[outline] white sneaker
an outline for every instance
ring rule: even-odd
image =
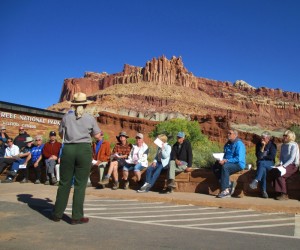
[[[144,184],[140,189],[141,191],[145,191],[151,187],[151,185],[149,183],[145,182]]]

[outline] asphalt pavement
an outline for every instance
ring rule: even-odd
[[[72,207],[72,193],[62,221],[58,222],[51,221],[50,217],[55,199],[57,187],[48,185],[22,184],[16,182],[8,184],[0,183],[0,243],[1,249],[73,249],[122,249],[126,250],[145,249],[217,249],[244,249],[251,246],[258,250],[273,250],[285,248],[292,249],[298,249],[300,236],[300,216],[295,214],[300,210],[300,202],[296,200],[279,201],[254,197],[218,199],[213,196],[204,194],[175,192],[170,194],[160,194],[156,192],[138,193],[133,190],[125,190],[97,189],[90,187],[86,188],[85,213],[90,219],[89,223],[82,225],[70,225],[70,219]]]
[[[245,196],[241,198],[230,197],[221,199],[211,195],[195,193],[175,192],[168,194],[163,194],[156,192],[138,193],[134,190],[122,190],[124,189],[112,190],[109,188],[101,189],[97,189],[93,187],[88,187],[86,190],[86,195],[91,196],[104,198],[125,199],[133,199],[148,202],[155,202],[160,201],[178,204],[188,204],[202,206],[229,208],[240,209],[250,209],[255,211],[268,212],[280,212],[294,214],[300,214],[300,201],[291,199],[283,201],[279,201],[272,198],[265,199],[258,197],[249,197]],[[56,194],[57,187],[40,184],[38,185],[30,183],[22,184],[16,182],[7,184],[0,183],[0,201],[23,202],[17,199],[21,194],[24,199],[26,193],[28,197],[32,197],[31,202],[36,203],[54,203]],[[70,195],[71,200],[72,195]]]

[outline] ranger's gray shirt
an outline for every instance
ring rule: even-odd
[[[83,114],[81,118],[76,118],[75,114],[76,113],[72,112],[64,115],[61,122],[59,129],[59,133],[63,135],[63,139],[64,137],[63,143],[67,144],[70,143],[91,143],[92,141],[91,135],[92,136],[93,136],[101,132],[101,131],[94,117],[89,114],[85,113]]]

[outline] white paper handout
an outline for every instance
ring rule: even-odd
[[[274,166],[273,168],[276,168],[280,171],[281,175],[282,176],[286,174],[286,170],[283,166],[279,166],[279,167]]]
[[[213,157],[217,160],[223,160],[224,154],[225,153],[213,153]]]
[[[92,160],[92,164],[94,165],[98,162],[96,160]]]
[[[20,164],[19,167],[19,169],[26,169],[26,165],[22,164]]]
[[[163,142],[158,138],[156,138],[154,142],[158,147],[162,148]]]

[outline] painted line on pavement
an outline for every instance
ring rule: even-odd
[[[93,218],[107,220],[119,221],[127,223],[145,224],[148,225],[153,226],[153,225],[166,227],[177,228],[187,229],[196,230],[209,231],[216,232],[233,233],[238,234],[253,235],[265,237],[265,236],[270,237],[283,238],[296,239],[300,239],[300,237],[284,235],[274,234],[261,233],[260,231],[259,233],[253,232],[241,231],[217,229],[210,228],[204,227],[190,227],[179,225],[173,225],[157,223],[151,223],[138,221],[134,221],[123,219],[113,218],[109,217],[91,216],[89,217]]]
[[[300,237],[300,215],[298,214],[296,214],[295,217],[295,223],[294,236],[299,237]]]
[[[113,212],[107,211],[109,212],[97,213],[90,213],[88,214],[95,215],[111,215],[132,214],[145,214],[145,211],[135,211]],[[211,210],[215,208],[213,208],[207,207],[209,208],[193,208],[177,209],[173,209],[166,211],[169,213],[170,212],[180,212],[185,211],[183,212],[192,211],[207,210]],[[155,211],[151,211],[151,213],[162,213],[167,212],[163,210],[153,210]]]
[[[200,215],[208,215],[223,214],[236,213],[234,214],[241,212],[241,213],[246,212],[250,212],[247,210],[243,210],[239,211],[231,211],[221,212],[203,213],[194,213],[176,214],[172,214],[158,215],[154,215],[136,216],[127,216],[121,217],[123,216],[113,217],[116,218],[121,218],[119,219],[128,218],[151,218],[156,217],[154,218],[161,217],[176,217],[183,216]],[[158,220],[161,222],[178,221],[191,220],[195,220],[198,218],[192,218],[190,219],[185,219],[167,220]],[[233,217],[240,216],[238,215],[237,215]],[[155,221],[152,222],[156,222],[156,219]],[[203,219],[202,217],[201,219]]]
[[[264,214],[246,214],[248,215],[244,215],[228,216],[220,216],[205,218],[192,218],[186,219],[168,220],[160,220],[148,221],[146,222],[153,223],[159,222],[161,221],[166,222],[187,221],[194,221],[205,220],[222,219],[228,219],[237,218],[248,217],[252,217],[267,216]],[[276,214],[278,213],[273,213]]]
[[[149,204],[147,205],[156,204],[162,204],[165,202],[155,202],[151,203],[126,203],[110,204],[93,204],[85,203],[84,206],[95,206],[102,207],[115,206],[113,207],[118,206],[129,206],[142,205]]]
[[[277,227],[282,226],[294,226],[294,223],[283,223],[281,224],[272,224],[256,225],[251,226],[235,227],[226,227],[221,229],[224,230],[228,230],[228,231],[240,229],[244,229],[259,228]]]
[[[238,224],[247,223],[251,223],[272,222],[279,221],[294,220],[294,218],[280,218],[276,219],[272,218],[273,219],[266,219],[256,220],[252,220],[234,221],[221,222],[209,223],[193,224],[185,225],[190,227],[195,226],[208,226],[221,225]]]
[[[154,206],[150,207],[148,206],[146,207],[140,206],[127,208],[131,210],[135,209],[139,210],[137,209],[154,209],[163,208],[167,209],[173,207],[189,207],[192,205],[176,205],[172,206]],[[120,207],[122,208],[84,208],[85,211],[96,210],[124,210],[128,209],[125,207]],[[72,210],[72,208],[66,208],[66,210]],[[145,214],[147,211],[144,210]]]

